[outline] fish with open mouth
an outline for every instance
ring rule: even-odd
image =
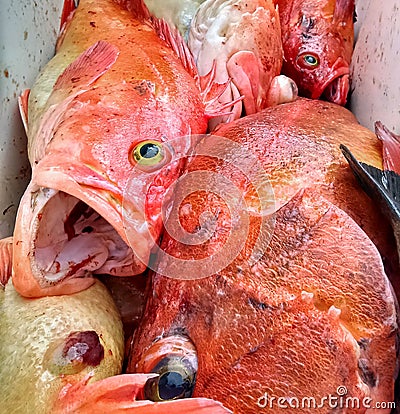
[[[176,137],[206,132],[209,117],[225,112],[227,108],[215,103],[215,95],[209,91],[207,82],[198,76],[190,54],[178,32],[170,29],[166,23],[150,16],[142,0],[81,0],[76,10],[73,0],[66,0],[63,12],[62,29],[55,56],[42,71],[31,90],[21,96],[20,105],[28,137],[28,151],[32,169],[31,181],[20,203],[14,232],[13,251],[14,286],[24,296],[37,296],[77,292],[93,284],[91,274],[98,273],[120,276],[139,274],[145,270],[154,239],[144,237],[141,207],[123,193],[136,168],[151,168],[164,162],[163,146]],[[163,195],[162,189],[179,175],[183,160],[178,160],[158,175],[146,213],[152,217],[151,234],[156,240],[162,230],[157,207]],[[126,230],[130,233],[140,259],[133,252],[127,241]],[[130,216],[135,223],[127,230],[123,223],[123,215]],[[174,148],[175,152],[184,153],[190,149],[190,143],[184,148]],[[137,190],[139,194],[147,186],[144,181]]]
[[[342,410],[341,401],[360,401],[348,410],[353,413],[372,413],[376,401],[393,401],[395,378],[397,374],[397,303],[380,255],[371,237],[382,251],[394,248],[390,225],[362,190],[342,156],[338,145],[343,142],[361,159],[378,168],[382,168],[381,145],[373,133],[360,125],[351,113],[339,105],[317,100],[300,99],[295,102],[276,106],[219,127],[213,136],[206,137],[196,146],[196,153],[188,163],[185,172],[187,192],[181,179],[177,185],[173,209],[165,225],[172,231],[164,234],[161,247],[165,253],[155,268],[143,317],[132,344],[128,372],[158,373],[159,377],[149,379],[144,389],[146,398],[157,401],[194,396],[212,398],[239,414],[256,414],[269,410],[274,413],[326,413],[335,408]],[[216,262],[234,249],[238,249],[229,262],[221,265]],[[206,172],[208,179],[199,184],[199,177]],[[268,180],[272,191],[263,187]]]
[[[355,0],[320,0],[316,1],[292,0],[273,0],[278,7],[282,31],[284,58],[282,73],[293,79],[297,84],[300,96],[316,99],[322,98],[340,105],[345,105],[349,91],[349,68],[353,50],[354,36],[354,30]]]

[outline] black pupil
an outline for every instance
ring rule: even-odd
[[[317,61],[317,60],[314,56],[310,55],[306,55],[308,56],[305,56],[305,59],[308,64],[315,65]]]
[[[167,372],[160,377],[158,387],[159,385],[159,395],[162,400],[170,400],[180,396],[186,391],[189,385],[183,378],[182,375],[176,372]]]
[[[140,155],[144,158],[150,159],[155,157],[158,155],[159,151],[159,147],[157,145],[150,143],[146,143],[148,144],[144,144],[140,149]]]

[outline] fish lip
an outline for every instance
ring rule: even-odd
[[[90,170],[90,177],[78,180],[74,178],[73,167],[67,172],[53,167],[52,169],[44,168],[39,168],[35,170],[32,180],[38,188],[47,188],[55,192],[54,196],[59,193],[64,193],[86,204],[111,225],[114,230],[121,238],[130,251],[132,250],[130,242],[127,240],[123,217],[123,209],[129,205],[121,203],[123,195],[117,186],[100,175]],[[75,277],[86,277],[88,272],[82,273],[81,269],[75,274],[65,273],[47,273],[39,263],[35,253],[31,258],[31,268],[34,276],[41,286],[46,286],[50,283],[58,283],[68,278]],[[139,232],[136,236],[139,245],[135,247],[135,251],[140,250],[140,256],[134,253],[132,268],[137,269],[128,275],[140,274],[145,271],[147,264],[141,259],[150,256],[150,243]],[[40,223],[37,217],[43,211],[52,197],[50,197],[40,208],[40,210],[32,218],[30,240],[31,249],[36,253],[36,242],[38,235]],[[78,170],[82,173],[81,165]]]
[[[340,57],[335,63],[332,68],[331,74],[321,86],[315,90],[311,97],[313,99],[320,99],[322,95],[326,92],[327,88],[335,81],[339,82],[343,80],[342,90],[332,99],[327,99],[330,101],[340,105],[345,105],[349,89],[349,83],[350,69],[348,64]]]

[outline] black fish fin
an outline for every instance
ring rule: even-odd
[[[394,224],[400,222],[400,175],[392,171],[383,171],[377,168],[358,161],[355,158],[346,146],[340,145],[341,150],[353,171],[354,174],[367,194],[374,200],[378,202],[383,211]]]

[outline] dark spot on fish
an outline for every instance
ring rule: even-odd
[[[358,344],[362,350],[366,350],[368,348],[370,341],[368,339],[364,338],[360,338],[360,340],[356,342],[358,343]]]
[[[94,228],[93,230],[93,227],[89,226],[87,226],[82,229],[82,233],[89,233],[93,232]]]
[[[84,331],[82,332],[75,332],[70,334],[66,340],[62,353],[62,356],[72,361],[76,361],[91,366],[98,366],[104,357],[104,349],[100,341],[99,337],[95,331]]]
[[[369,368],[368,361],[365,359],[360,359],[358,363],[358,366],[360,371],[360,375],[363,381],[370,387],[375,387],[377,382],[376,374],[374,373],[370,367]]]
[[[153,83],[149,81],[144,80],[139,83],[139,84],[134,86],[134,88],[138,93],[141,96],[149,92],[154,92],[155,88]]]
[[[94,11],[93,11],[88,11],[88,14],[93,14],[94,15],[98,13]]]
[[[303,40],[307,40],[313,37],[312,36],[312,35],[305,33],[307,32],[302,32],[301,35],[303,39]]]
[[[72,83],[75,83],[79,81],[80,79],[80,77],[72,77],[71,80]]]
[[[94,21],[91,21],[90,24],[91,27],[96,27],[96,25]]]
[[[272,308],[272,307],[268,305],[253,298],[248,298],[248,302],[253,308],[258,309],[263,311],[268,309],[271,310]]]
[[[9,205],[6,209],[3,210],[3,215],[6,215],[11,208],[14,207],[14,204]]]

